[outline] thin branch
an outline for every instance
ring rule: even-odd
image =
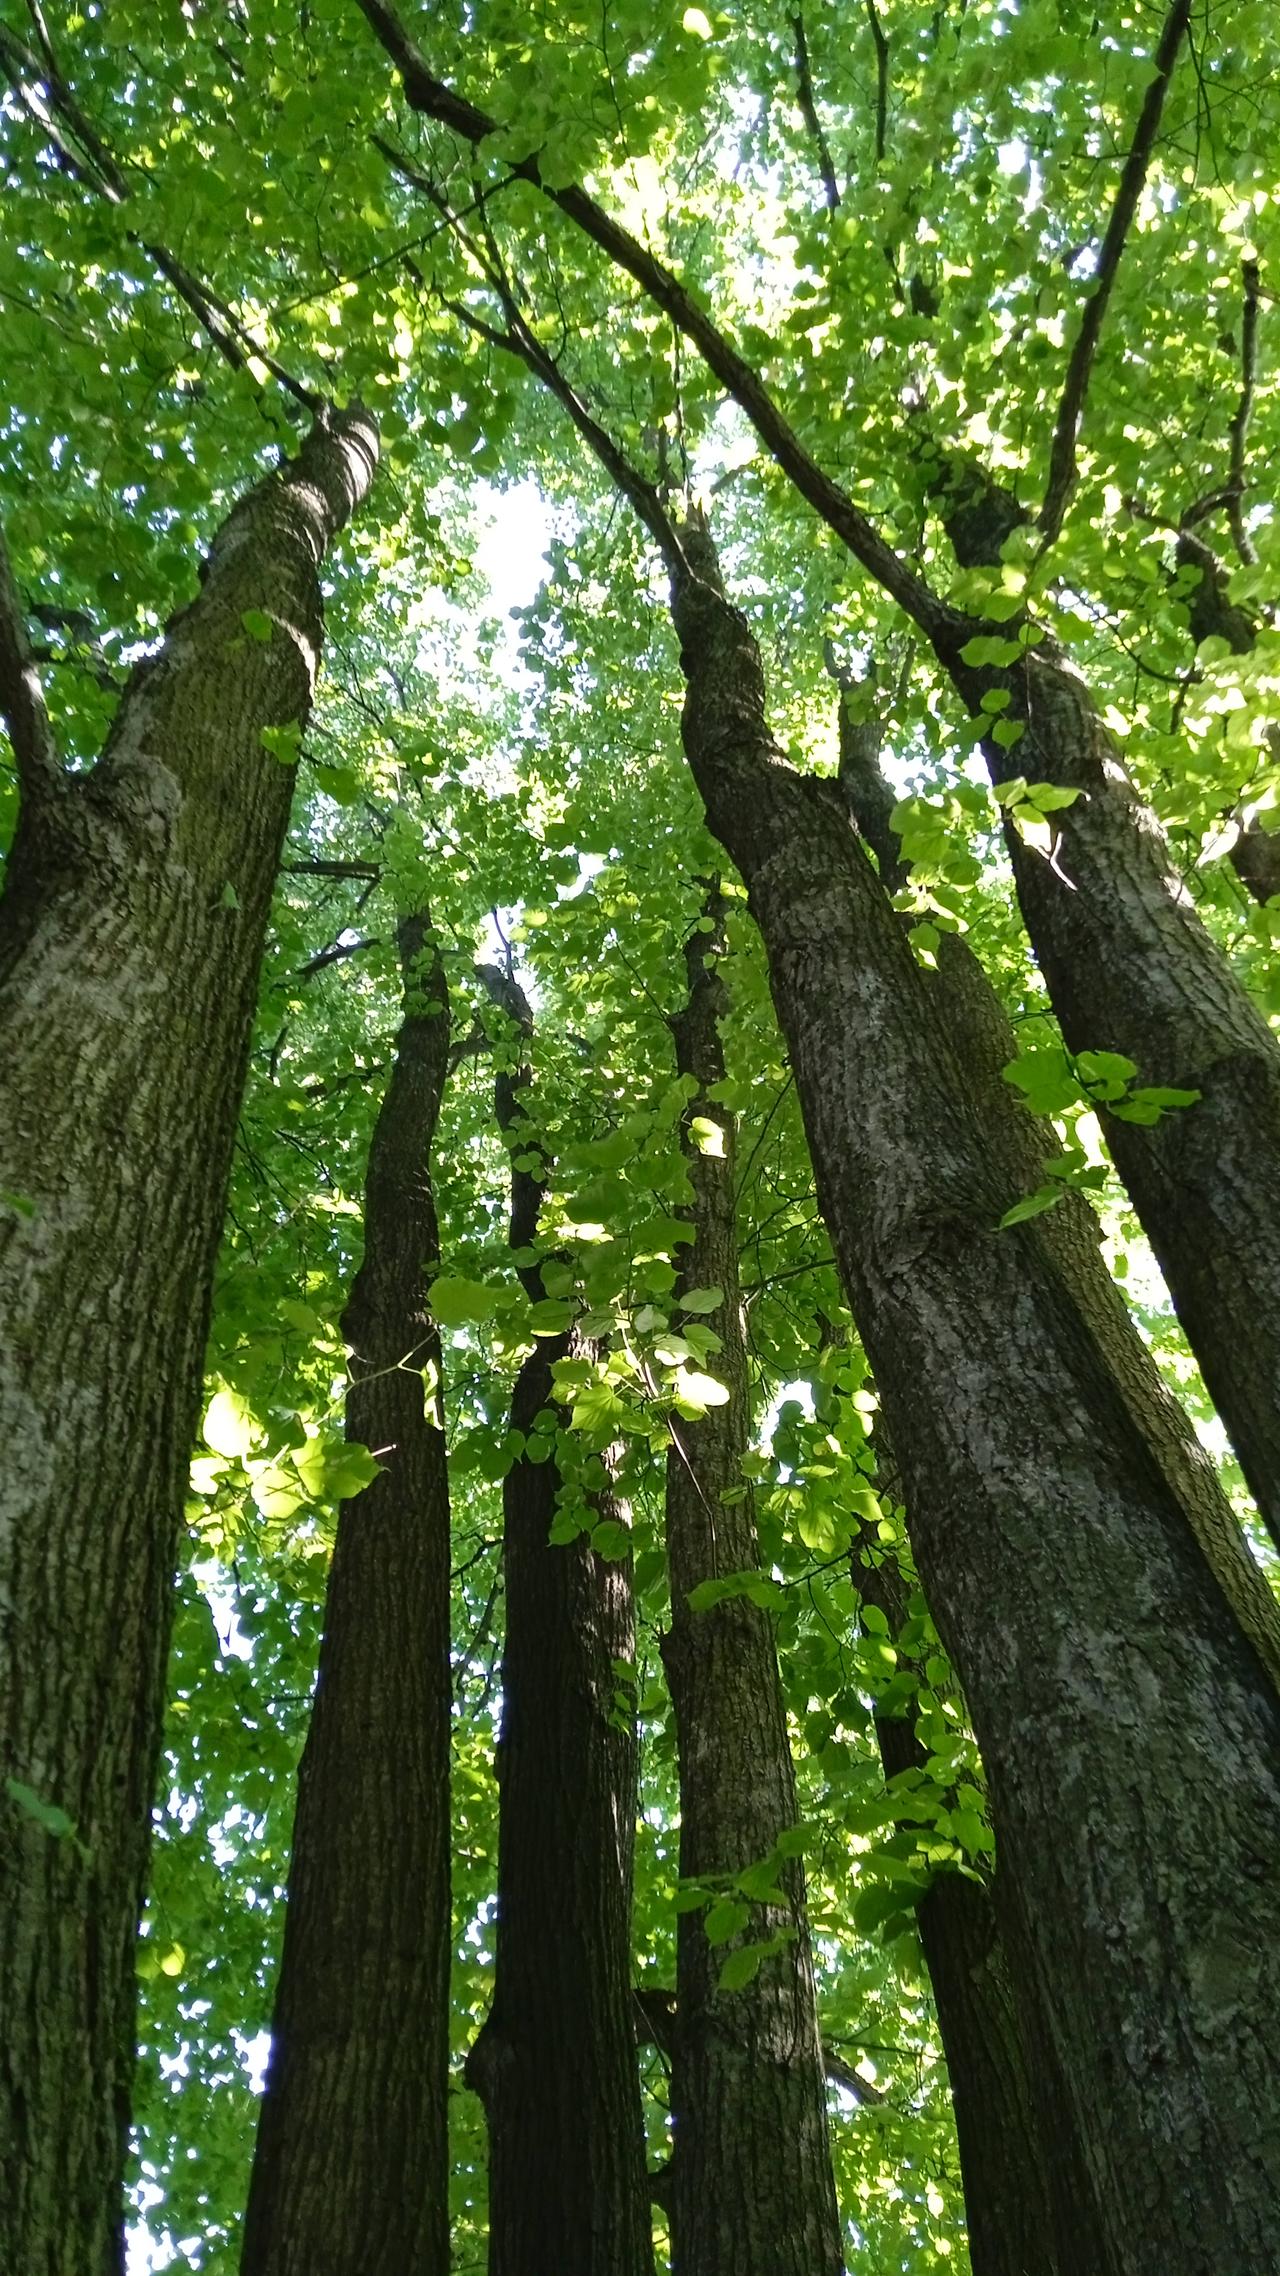
[[[890,42],[883,26],[875,0],[866,0],[866,11],[876,54],[877,80],[875,158],[877,165],[883,163],[887,145],[887,126]]]
[[[1093,289],[1085,308],[1066,374],[1051,447],[1049,479],[1039,521],[1045,547],[1054,543],[1059,535],[1077,476],[1076,445],[1102,326],[1127,239],[1143,191],[1161,121],[1164,104],[1190,20],[1192,0],[1173,0],[1154,59],[1133,143],[1123,169],[1106,230]]]
[[[1232,534],[1241,562],[1248,567],[1257,564],[1257,554],[1244,524],[1244,496],[1246,484],[1246,446],[1253,405],[1256,380],[1260,292],[1259,268],[1256,261],[1247,260],[1242,263],[1244,294],[1241,349],[1242,381],[1240,399],[1230,428],[1230,474],[1229,515]]]
[[[823,471],[802,444],[759,376],[677,277],[579,185],[552,187],[543,183],[536,154],[512,164],[510,172],[538,188],[683,331],[759,433],[781,470],[869,573],[916,622],[940,651],[950,653],[971,636],[975,620],[941,600],[898,553],[839,484]],[[434,77],[387,0],[358,0],[361,10],[399,73],[410,108],[445,125],[474,146],[498,131],[494,119]]]
[[[66,779],[28,635],[24,609],[14,580],[3,531],[0,527],[0,714],[5,720],[12,743],[23,801],[35,801],[47,796]]]
[[[827,208],[834,213],[840,204],[840,191],[829,142],[817,106],[803,12],[798,7],[792,17],[792,27],[795,39],[795,63],[798,105],[815,147]]]
[[[61,169],[93,195],[118,208],[127,205],[132,191],[129,180],[83,109],[59,65],[42,13],[34,5],[31,11],[39,39],[39,57],[0,24],[0,67],[16,98],[46,138]],[[146,255],[195,317],[214,348],[232,369],[241,370],[255,358],[288,394],[314,417],[323,413],[325,398],[296,379],[269,351],[258,345],[227,302],[192,272],[168,248],[126,228],[125,240]]]
[[[279,983],[280,986],[302,983],[336,963],[382,945],[381,938],[371,935],[349,943],[335,942],[318,952],[284,982]]]
[[[372,862],[358,861],[314,859],[280,864],[283,874],[312,875],[329,878],[379,881],[381,874],[380,866]]]

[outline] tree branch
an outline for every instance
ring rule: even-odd
[[[1093,289],[1086,305],[1068,366],[1051,446],[1049,479],[1039,519],[1044,546],[1052,545],[1059,535],[1077,476],[1076,446],[1094,360],[1110,296],[1147,176],[1167,94],[1190,19],[1192,0],[1173,0],[1154,59],[1134,139],[1124,166],[1105,234]]]
[[[536,154],[512,163],[509,172],[539,188],[616,266],[623,270],[695,345],[712,373],[739,405],[773,455],[781,470],[881,587],[906,611],[940,650],[950,653],[972,635],[974,621],[938,598],[900,556],[844,490],[818,466],[780,410],[761,379],[675,275],[578,185],[554,189],[543,183]],[[474,146],[498,131],[494,120],[433,75],[386,0],[358,0],[362,11],[399,73],[410,108],[445,125]]]
[[[840,204],[840,192],[829,142],[817,107],[803,11],[797,8],[791,19],[795,42],[795,63],[798,105],[815,147],[828,210],[834,212]]]
[[[884,29],[875,0],[866,0],[866,11],[876,54],[877,80],[875,156],[877,165],[883,162],[887,145],[887,123],[890,44]]]
[[[1256,379],[1260,294],[1259,268],[1256,261],[1246,260],[1241,264],[1244,293],[1241,358],[1242,378],[1240,399],[1230,428],[1230,471],[1229,516],[1233,539],[1241,561],[1246,567],[1255,565],[1258,557],[1244,523],[1244,496],[1246,484],[1246,446],[1253,405]]]
[[[66,780],[27,632],[25,612],[14,580],[3,531],[0,527],[0,710],[12,741],[22,799],[34,803],[46,797]]]

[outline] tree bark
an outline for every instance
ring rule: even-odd
[[[553,1451],[543,1460],[517,1459],[504,1483],[505,1637],[498,1767],[500,1799],[495,1989],[491,2010],[467,2061],[467,2077],[484,2102],[489,2132],[489,2276],[652,2276],[652,2238],[631,1988],[629,1891],[634,1759],[619,1730],[619,1685],[613,1663],[627,1634],[630,1576],[625,1561],[600,1559],[583,1534],[567,1544],[549,1541],[561,1478]],[[516,1378],[510,1427],[526,1436],[555,1400],[553,1365],[583,1346],[573,1335],[539,1339]],[[535,1237],[542,1185],[512,1163],[512,1247],[523,1251]],[[518,1150],[530,1070],[523,1066],[497,1076],[497,1114],[509,1144]],[[526,1037],[529,1010],[515,984],[493,974],[490,987]],[[543,1293],[540,1270],[526,1266],[520,1275],[536,1301]]]
[[[1009,671],[965,664],[953,642],[939,656],[972,712],[993,689],[1009,694],[1004,718],[1021,724],[1022,738],[1008,747],[983,740],[993,783],[1018,775],[1081,794],[1054,817],[1060,834],[1052,861],[1026,844],[1012,819],[1004,829],[1024,920],[1069,1049],[1119,1051],[1137,1064],[1139,1084],[1199,1090],[1200,1100],[1145,1127],[1099,1108],[1108,1144],[1164,1276],[1177,1313],[1266,1525],[1280,1546],[1280,1046],[1198,917],[1153,815],[1141,803],[1085,684],[1055,643],[1046,640]],[[1001,532],[987,502],[1003,495],[979,467],[942,499],[944,524],[964,565],[992,565]],[[1192,599],[1198,639],[1217,629],[1238,648],[1247,622],[1216,582],[1203,578]],[[1262,900],[1272,871],[1262,832],[1240,854]],[[1184,538],[1182,555],[1203,568],[1205,549]]]
[[[948,2068],[965,2199],[972,2276],[1058,2276],[1055,2203],[1068,2183],[1082,2252],[1097,2251],[1096,2219],[1073,2143],[1042,2129],[1033,2055],[1019,2009],[1017,1972],[1005,1947],[993,1890],[950,1870],[936,1875],[915,1913]],[[889,1640],[897,1645],[910,1617],[908,1588],[894,1553],[864,1526],[851,1557],[852,1580],[862,1602],[884,1614]],[[910,1718],[877,1714],[875,1731],[887,1782],[926,1765],[927,1756]],[[879,1491],[894,1502],[901,1501],[902,1478],[880,1426],[875,1435]]]
[[[727,999],[715,964],[724,944],[720,932],[692,934],[685,951],[690,994],[672,1024],[679,1072],[696,1084],[686,1107],[683,1142],[693,1193],[677,1291],[719,1288],[722,1301],[705,1319],[722,1341],[709,1366],[731,1395],[699,1421],[673,1421],[666,1487],[666,1542],[673,1613],[663,1652],[678,1734],[682,1878],[735,1875],[767,1859],[797,1818],[794,1776],[771,1617],[742,1594],[695,1613],[688,1596],[700,1583],[760,1566],[753,1507],[741,1464],[750,1442],[749,1389],[739,1281],[733,1118],[714,1099],[725,1072],[719,1025]],[[793,1857],[770,1876],[784,1901],[754,1905],[746,1931],[713,1948],[700,1911],[678,1918],[676,2025],[672,2053],[673,2156],[664,2201],[670,2213],[671,2265],[677,2276],[821,2276],[840,2276],[844,2257],[828,2137],[824,2065],[818,2029],[802,1865]],[[738,1947],[780,1935],[787,1940],[741,1989],[720,1989],[720,1964]],[[721,1151],[703,1152],[689,1132],[694,1117],[705,1117],[721,1132]],[[720,897],[713,890],[707,905],[718,927]]]
[[[1196,571],[1198,578],[1187,597],[1190,630],[1196,647],[1212,636],[1222,637],[1236,655],[1250,652],[1256,643],[1257,625],[1247,610],[1231,600],[1226,569],[1210,547],[1185,529],[1177,536],[1176,559],[1179,568]],[[1240,825],[1239,833],[1227,856],[1249,895],[1261,905],[1280,893],[1280,833],[1264,829],[1256,821]],[[1278,746],[1275,727],[1268,732],[1274,754]]]
[[[792,1059],[823,1209],[901,1461],[920,1577],[969,1702],[991,1789],[1012,1949],[1030,1974],[1021,2013],[1039,2012],[1103,2223],[1106,2276],[1207,2276],[1225,2266],[1264,2265],[1273,2247],[1280,1991],[1269,1957],[1280,1921],[1280,1702],[1033,1223],[996,1230],[1013,1194],[963,1085],[922,976],[831,780],[797,777],[768,736],[760,660],[746,623],[719,593],[712,559],[689,535],[672,596],[687,682],[684,743],[714,830],[741,870],[768,954],[774,999]],[[1059,2231],[1060,2266],[1098,2276],[1098,2256]]]
[[[1255,1562],[1214,1469],[1177,1397],[1168,1389],[1105,1263],[1096,1216],[1083,1194],[1066,1187],[1056,1205],[1033,1221],[1042,1247],[1082,1314],[1140,1433],[1155,1453],[1218,1582],[1280,1692],[1280,1607]],[[936,950],[936,968],[924,978],[974,1112],[1014,1193],[1029,1194],[1046,1184],[1046,1166],[1063,1156],[1056,1132],[1049,1119],[1031,1116],[1019,1103],[1002,1073],[1018,1054],[1016,1033],[980,961],[960,934],[942,934]],[[881,883],[892,894],[906,885],[908,873],[890,818],[895,798],[879,766],[880,730],[873,720],[855,720],[853,690],[841,687],[839,718],[840,780],[861,835],[875,854]]]
[[[75,1835],[53,1836],[12,1793],[1,1794],[0,1907],[7,1927],[0,1958],[0,2264],[33,2276],[106,2276],[123,2262],[121,2177],[133,2052],[133,1961],[160,1731],[172,1588],[188,1459],[196,1425],[211,1286],[272,886],[290,804],[293,770],[263,748],[259,731],[305,718],[323,637],[319,564],[371,479],[377,442],[370,419],[356,410],[315,429],[296,460],[243,498],[213,544],[198,599],[172,622],[159,654],[135,671],[99,764],[87,775],[47,774],[24,799],[0,911],[0,1428],[6,1458],[0,1493],[0,1771],[75,1823]],[[5,672],[3,691],[16,743],[22,735]]]
[[[441,1399],[441,1351],[428,1294],[440,1260],[430,1156],[449,1061],[446,983],[422,915],[399,925],[405,1002],[395,1061],[373,1130],[365,1192],[363,1257],[341,1325],[352,1349],[346,1437],[377,1452],[382,1475],[341,1508],[329,1581],[315,1701],[299,1777],[272,2045],[247,2207],[242,2276],[446,2276],[449,2268],[448,2033],[451,1946],[449,1768],[451,1728],[449,1491]]]

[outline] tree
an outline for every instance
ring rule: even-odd
[[[1228,1442],[1266,1497],[1275,1390],[1266,1259],[1223,1228],[1216,1132],[1265,1127],[1276,1015],[1275,519],[1262,476],[1279,439],[1266,284],[1275,266],[1276,32],[1262,9],[1101,15],[1085,42],[1052,5],[610,9],[607,22],[488,0],[422,14],[329,0],[164,17],[132,0],[67,16],[34,4],[0,29],[4,518],[36,675],[13,680],[19,710],[42,694],[72,779],[85,777],[201,543],[320,402],[376,404],[387,467],[360,560],[324,569],[329,672],[302,741],[289,842],[271,909],[207,1344],[205,1440],[189,1481],[142,1973],[134,2200],[142,2257],[229,2276],[238,2252],[289,1863],[290,1819],[349,1450],[341,1435],[367,1154],[403,1017],[395,919],[429,900],[456,1021],[434,1158],[454,1532],[450,2232],[461,2267],[488,2251],[490,2142],[463,2067],[493,2001],[500,1837],[493,1742],[503,1716],[502,1500],[519,1485],[558,1649],[535,1661],[517,1612],[508,1659],[553,1731],[589,1658],[589,1812],[553,1814],[573,1909],[611,1867],[607,2073],[634,2114],[637,2058],[615,1994],[642,2018],[638,2096],[652,2169],[672,2151],[674,1982],[709,1913],[744,1971],[766,1924],[737,1912],[803,1868],[845,2262],[954,2276],[980,2270],[1265,2259],[1266,1990],[1249,1972],[1267,1937],[1275,1570]],[[703,1613],[672,1600],[664,1535],[671,1436],[711,1449],[738,1351],[688,1311],[686,1097],[670,1053],[706,876],[723,888],[724,1074],[705,1115],[736,1138],[737,1261],[752,1428],[720,1537],[751,1519],[759,1569]],[[672,1638],[703,1668],[737,1619],[753,1659],[706,1688],[719,1747],[786,1717],[796,1822],[707,1884],[680,1870],[699,1778]],[[644,2252],[648,2227],[635,2115],[579,2157],[560,2042],[542,2007],[493,2138],[494,2248],[508,2249],[513,2177],[544,2114],[550,2203],[582,2206],[584,2177]],[[538,1091],[516,1157],[544,1189],[525,1291],[511,1265],[487,1031],[508,1042],[475,981],[498,944],[537,1008]],[[635,528],[509,346],[518,320],[635,478],[648,520]],[[519,1868],[538,1898],[523,1977],[583,1990],[529,1840]],[[743,2031],[771,1983],[807,1997],[782,1951],[709,1999]],[[1207,1393],[1113,1161],[1124,1161],[1213,1382]],[[512,1434],[512,1392],[541,1359],[555,1428]],[[768,2137],[749,2169],[753,2200],[777,2206],[797,2167]],[[544,1747],[523,1752],[525,1832],[556,1787]],[[680,2256],[669,2174],[654,2179],[654,2260]],[[395,1905],[398,1858],[384,1841],[366,1865],[374,1909]],[[11,739],[0,747],[0,855],[19,817]],[[561,1617],[570,1574],[631,1584],[580,1593],[585,1655]],[[1234,1150],[1225,1168],[1269,1207],[1267,1169]],[[407,105],[369,16],[428,97]],[[786,1816],[782,1754],[770,1743],[769,1820]],[[681,618],[655,606],[655,543]],[[720,2145],[742,2164],[752,2113]]]
[[[428,1303],[440,1256],[430,1157],[450,1055],[448,1000],[426,913],[414,913],[397,926],[405,1005],[393,1066],[372,1132],[364,1209],[364,1254],[341,1325],[353,1348],[346,1433],[366,1479],[342,1506],[329,1579],[315,1700],[300,1771],[271,2055],[246,2214],[244,2276],[329,2265],[443,2276],[449,2267],[447,2086],[450,1958],[450,1528],[440,1343]]]
[[[0,1543],[8,1618],[3,1661],[5,2009],[10,2055],[4,2198],[6,2256],[30,2270],[113,2267],[120,2251],[120,2186],[132,2065],[134,1940],[143,1891],[184,1483],[196,1427],[209,1303],[270,899],[322,637],[320,563],[373,476],[377,436],[368,415],[356,409],[317,424],[298,457],[242,498],[210,549],[199,597],[173,620],[159,654],[136,667],[97,765],[85,773],[64,772],[36,680],[13,578],[0,591],[0,681],[23,799],[0,904],[0,1033],[4,1074],[3,1411],[6,1456]]]
[[[817,2023],[802,1866],[794,1850],[798,1807],[772,1623],[759,1597],[762,1581],[750,1486],[742,1467],[750,1446],[749,1387],[738,1258],[736,1133],[718,1095],[726,1075],[720,1024],[729,1006],[717,965],[725,947],[722,897],[713,883],[685,949],[688,1000],[671,1022],[677,1066],[690,1091],[681,1133],[692,1191],[689,1240],[674,1293],[687,1359],[716,1365],[717,1402],[699,1416],[674,1418],[666,1479],[666,1551],[670,1577],[671,1627],[661,1646],[677,1725],[681,1826],[680,1867],[692,1895],[707,1889],[709,1908],[683,1910],[678,1928],[676,2014],[672,2051],[672,2161],[667,2189],[674,2270],[841,2270],[843,2261],[827,2132],[824,2071]]]
[[[490,2145],[490,2268],[495,2276],[572,2266],[639,2276],[653,2263],[631,1999],[629,1926],[635,1778],[628,1768],[632,1621],[624,1523],[610,1513],[608,1553],[556,1525],[567,1482],[556,1449],[556,1393],[578,1353],[573,1337],[534,1311],[534,1347],[518,1374],[511,1405],[512,1463],[504,1484],[505,1635],[498,1768],[500,1801],[494,2003],[468,2059],[467,2073],[485,2105]],[[530,1011],[517,983],[495,967],[488,972],[501,1021],[495,1089],[496,1116],[511,1154],[511,1246],[530,1301],[561,1314],[536,1248],[543,1189],[538,1132],[528,1113]],[[599,1496],[604,1475],[573,1483]]]

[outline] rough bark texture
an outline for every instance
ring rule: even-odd
[[[992,1890],[952,1871],[936,1877],[916,1913],[948,2068],[965,2197],[970,2259],[974,2276],[1058,2276],[1060,2265],[1055,2244],[1055,2179],[1078,2166],[1059,2137],[1048,2154],[1040,2120],[1032,2056],[1018,2004],[1015,1972],[1005,1947]],[[894,1554],[867,1528],[851,1557],[852,1580],[863,1601],[884,1614],[890,1639],[900,1638],[908,1618],[908,1591]],[[910,1719],[878,1716],[875,1728],[886,1780],[923,1767],[927,1758]],[[880,1491],[894,1501],[901,1500],[901,1476],[882,1429],[876,1431]],[[1076,2210],[1082,2238],[1088,2226],[1085,2192],[1076,2189]]]
[[[554,1459],[516,1462],[504,1483],[505,1638],[498,1768],[500,1797],[495,1989],[491,2011],[467,2061],[467,2077],[485,2103],[490,2148],[490,2276],[651,2276],[652,2239],[631,1989],[629,1894],[634,1819],[626,1798],[629,1754],[617,1728],[619,1686],[612,1665],[626,1639],[630,1580],[625,1562],[600,1560],[583,1535],[567,1545],[549,1542],[560,1475]],[[540,1340],[516,1378],[511,1427],[525,1434],[554,1399],[552,1367],[578,1345],[565,1337]],[[541,1195],[536,1177],[512,1167],[512,1245],[523,1250],[535,1236]],[[512,1140],[523,1122],[527,1067],[497,1077],[497,1117]],[[499,977],[494,991],[527,1033],[529,1014],[517,989]],[[535,1299],[543,1293],[536,1267],[521,1273]]]
[[[399,927],[406,1005],[392,1072],[374,1127],[366,1182],[363,1259],[341,1324],[352,1350],[346,1436],[378,1453],[382,1475],[341,1509],[328,1588],[315,1702],[300,1771],[270,2061],[249,2195],[241,2270],[256,2276],[447,2276],[449,2263],[447,2086],[450,1953],[450,1541],[448,1479],[440,1391],[440,1343],[427,1301],[439,1254],[430,1154],[448,1065],[447,1000],[442,972],[420,916]]]
[[[1105,1263],[1096,1216],[1083,1195],[1067,1188],[1054,1208],[1034,1221],[1040,1243],[1072,1293],[1140,1433],[1154,1451],[1225,1594],[1280,1691],[1280,1607],[1255,1562],[1212,1465],[1179,1401],[1168,1389]],[[1045,1183],[1045,1165],[1062,1153],[1050,1120],[1028,1114],[1001,1072],[1018,1056],[1017,1036],[981,963],[960,935],[944,934],[936,950],[936,968],[925,980],[972,1105],[1002,1170],[1017,1194],[1030,1194]],[[842,689],[840,711],[840,781],[861,834],[876,856],[881,881],[891,893],[906,884],[907,872],[890,818],[895,799],[879,765],[880,731],[873,721],[853,719],[852,690]]]
[[[718,1286],[724,1299],[707,1319],[723,1346],[708,1365],[732,1396],[698,1422],[674,1421],[666,1484],[666,1537],[673,1618],[662,1649],[677,1723],[681,1820],[680,1871],[685,1879],[739,1873],[767,1858],[796,1817],[796,1791],[771,1618],[743,1595],[692,1613],[688,1593],[706,1580],[759,1567],[754,1511],[741,1467],[750,1432],[749,1391],[739,1283],[733,1118],[709,1095],[725,1076],[719,1024],[726,996],[716,968],[719,934],[694,933],[686,949],[690,995],[672,1024],[679,1071],[698,1085],[686,1108],[684,1145],[694,1193],[678,1291]],[[676,2014],[671,2079],[673,2154],[664,2199],[670,2215],[671,2265],[677,2276],[840,2276],[844,2259],[828,2139],[824,2066],[818,2030],[802,1866],[792,1859],[775,1876],[786,1903],[756,1906],[746,1933],[725,1946],[708,1945],[702,1912],[684,1913],[678,1922]],[[736,1946],[780,1933],[791,1939],[742,1989],[719,1989],[720,1964]],[[702,1152],[688,1132],[694,1116],[707,1118],[723,1132],[722,1152]]]
[[[795,1070],[821,1201],[902,1468],[920,1577],[967,1696],[991,1786],[1006,1910],[1029,1981],[1023,2015],[1038,2007],[1105,2228],[1105,2276],[1193,2276],[1265,2264],[1274,2246],[1274,2174],[1280,2154],[1280,1986],[1271,1957],[1280,1923],[1280,1703],[1099,1353],[1075,1299],[1030,1224],[996,1231],[1010,1185],[968,1100],[925,984],[832,781],[796,777],[768,737],[759,658],[745,623],[715,589],[714,566],[694,547],[695,574],[677,580],[673,599],[687,676],[684,743],[713,827],[742,872],[768,953],[774,997]],[[1061,2267],[1100,2276],[1098,2255],[1059,2233]]]
[[[0,1770],[73,1819],[78,1838],[54,1838],[0,1790],[0,2267],[31,2276],[105,2276],[122,2265],[121,2175],[133,2052],[133,1960],[161,1723],[170,1602],[187,1468],[197,1417],[211,1283],[274,874],[290,803],[293,771],[263,749],[258,731],[306,716],[323,633],[318,569],[333,535],[367,490],[377,448],[371,422],[356,412],[315,430],[295,462],[245,496],[214,541],[199,598],[171,624],[160,654],[134,674],[99,766],[24,803],[0,909],[0,1536]],[[270,637],[259,642],[241,622],[244,610],[262,611]]]
[[[1177,567],[1198,573],[1187,600],[1190,629],[1196,646],[1213,636],[1224,638],[1236,654],[1248,653],[1256,644],[1257,626],[1249,612],[1230,598],[1227,571],[1212,549],[1186,529],[1179,534],[1176,552]],[[1280,893],[1280,832],[1265,830],[1257,821],[1243,824],[1227,858],[1250,896],[1261,905]],[[1269,730],[1273,753],[1278,748],[1276,729]]]
[[[959,693],[975,713],[985,692],[1000,687],[1011,698],[1004,717],[1023,725],[1023,737],[1007,750],[989,739],[983,745],[994,783],[1018,775],[1082,794],[1054,817],[1059,835],[1052,860],[1027,845],[1011,820],[1005,829],[1023,917],[1069,1048],[1118,1050],[1137,1064],[1139,1084],[1200,1090],[1200,1102],[1145,1127],[1101,1111],[1108,1144],[1169,1287],[1170,1295],[1264,1520],[1280,1545],[1280,1046],[1197,916],[1153,815],[1141,803],[1084,682],[1055,643],[1046,640],[1009,671],[965,665],[954,642],[944,639],[937,651]],[[943,503],[943,517],[959,558],[974,565],[996,559],[1000,529],[957,521],[957,496],[1000,495],[980,472],[970,469],[968,489]],[[1227,596],[1203,578],[1193,599],[1205,632],[1216,628],[1237,645],[1243,635],[1242,611],[1219,621]],[[1242,859],[1268,872],[1268,849],[1251,841]]]

